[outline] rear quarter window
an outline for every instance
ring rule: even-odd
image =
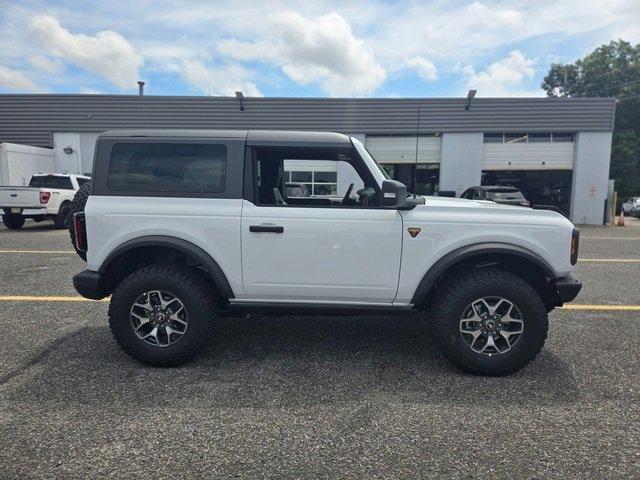
[[[225,189],[227,162],[227,149],[225,145],[217,144],[177,143],[118,143],[113,145],[108,172],[107,182],[110,190],[119,191],[153,192],[164,193],[222,193]]]

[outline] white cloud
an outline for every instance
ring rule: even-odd
[[[123,89],[134,88],[139,77],[139,69],[143,63],[142,57],[135,50],[128,40],[118,33],[110,30],[99,31],[93,37],[82,34],[74,34],[60,25],[54,17],[42,15],[34,18],[30,24],[29,30],[32,35],[47,52],[63,60],[78,66],[106,80],[118,88]]]
[[[265,61],[280,67],[285,74],[295,82],[304,85],[318,83],[323,90],[332,96],[363,95],[370,94],[383,83],[386,77],[386,71],[375,59],[372,52],[361,39],[355,37],[348,22],[339,14],[335,12],[315,17],[305,17],[295,12],[288,11],[268,16],[269,33],[266,39],[250,42],[227,40],[219,43],[219,50],[226,56],[239,60]]]
[[[415,69],[421,78],[426,81],[435,81],[437,78],[437,69],[435,65],[431,62],[423,57],[419,56],[415,56],[408,59],[406,64],[411,68]]]
[[[28,57],[28,63],[33,67],[46,73],[57,74],[61,72],[64,66],[58,61],[49,58],[41,54],[35,54]]]
[[[204,95],[221,95],[230,96],[234,95],[235,91],[241,91],[247,96],[261,96],[262,94],[254,83],[250,81],[251,75],[246,69],[236,65],[228,65],[220,67],[211,68],[206,66],[201,62],[193,59],[187,59],[182,62],[181,68],[181,72],[187,82],[191,85],[199,89]]]
[[[33,81],[22,72],[0,65],[0,87],[19,92],[39,92],[43,90],[36,85]]]
[[[477,73],[471,65],[465,66],[462,70],[462,74],[467,77],[467,89],[478,89],[478,96],[539,96],[543,95],[542,90],[527,91],[522,88],[522,82],[534,78],[536,60],[528,58],[520,51],[514,50],[506,57],[490,65],[486,70]]]

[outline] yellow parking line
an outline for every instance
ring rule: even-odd
[[[11,295],[0,295],[0,301],[27,302],[94,302],[94,300],[90,300],[79,296],[33,296]],[[109,297],[100,301],[104,302],[109,301]]]
[[[600,258],[596,259],[590,258],[579,258],[578,262],[590,262],[613,263],[640,263],[640,259],[630,259],[604,258],[600,259]]]
[[[612,305],[590,304],[567,304],[560,308],[570,310],[584,310],[607,311],[640,311],[640,305]]]
[[[0,249],[0,254],[73,254],[76,252],[65,250],[35,250],[13,249]]]

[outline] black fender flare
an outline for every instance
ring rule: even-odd
[[[430,267],[421,280],[412,298],[411,303],[415,305],[419,305],[425,301],[431,289],[438,278],[449,268],[460,261],[476,256],[488,254],[508,254],[517,256],[533,263],[543,270],[547,276],[555,280],[557,276],[554,270],[548,262],[536,253],[524,247],[507,243],[491,242],[467,245],[456,249],[445,255]]]
[[[128,240],[117,247],[109,254],[99,267],[99,272],[105,272],[114,261],[123,254],[136,248],[143,247],[164,247],[173,249],[193,257],[202,264],[210,275],[220,294],[224,299],[234,298],[234,295],[226,276],[216,261],[204,250],[200,247],[186,240],[174,237],[157,235],[149,235]]]

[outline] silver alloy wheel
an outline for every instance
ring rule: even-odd
[[[524,319],[517,306],[510,301],[501,297],[484,297],[471,302],[464,310],[459,323],[459,332],[466,343],[474,352],[489,356],[508,353],[521,337],[524,329]]]
[[[168,347],[181,339],[187,330],[188,324],[188,315],[183,303],[178,297],[166,291],[154,290],[143,293],[137,298],[130,310],[130,318],[133,329],[138,338],[153,346],[162,347]]]

